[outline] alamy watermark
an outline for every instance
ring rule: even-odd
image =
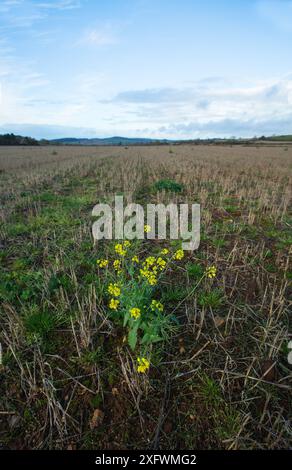
[[[127,239],[129,240],[145,238],[145,226],[147,227],[146,234],[148,240],[153,240],[155,239],[164,240],[168,238],[172,240],[181,239],[183,250],[194,250],[199,247],[200,239],[200,204],[194,204],[190,205],[185,203],[177,204],[171,203],[167,205],[161,204],[147,204],[145,213],[143,206],[135,203],[131,203],[124,206],[124,200],[123,196],[115,196],[114,207],[105,203],[100,203],[95,206],[92,211],[92,215],[99,218],[93,223],[92,230],[93,236],[95,240],[107,239],[109,240],[114,239],[118,240]]]

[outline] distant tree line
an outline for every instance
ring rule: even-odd
[[[39,143],[36,139],[29,137],[25,137],[17,135],[15,135],[12,133],[8,134],[6,134],[0,135],[0,145],[39,145]]]
[[[233,137],[227,138],[211,138],[180,140],[164,140],[131,138],[118,137],[85,139],[70,138],[54,139],[50,140],[44,139],[38,140],[31,137],[16,135],[12,133],[0,134],[0,145],[18,145],[22,146],[53,145],[120,145],[180,145],[184,144],[201,145],[251,145],[257,142],[265,141],[292,142],[292,135],[279,135],[255,137],[246,139]]]
[[[292,142],[292,135],[273,135],[275,136],[260,138],[263,140],[273,141],[288,142]]]

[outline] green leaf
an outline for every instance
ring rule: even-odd
[[[125,327],[127,325],[130,315],[130,313],[128,312],[124,315],[124,319],[123,326]]]
[[[141,341],[141,344],[145,344],[145,343],[149,342],[150,339],[150,335],[147,333],[145,333]]]
[[[153,334],[146,333],[143,337],[141,341],[141,344],[147,344],[154,343],[158,342],[162,340],[162,338],[157,335]]]
[[[137,332],[138,326],[135,325],[129,332],[128,337],[128,343],[132,350],[134,350],[136,346],[137,340]]]

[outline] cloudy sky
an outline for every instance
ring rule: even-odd
[[[43,138],[71,136],[86,137],[101,137],[114,135],[177,138],[187,138],[217,136],[249,136],[278,133],[292,133],[292,0],[39,0],[0,0],[0,133],[13,132]]]

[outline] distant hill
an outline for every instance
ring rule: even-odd
[[[161,140],[157,139],[141,138],[131,138],[116,136],[112,137],[106,138],[65,138],[53,139],[48,142],[52,144],[75,145],[133,145],[142,144],[159,143],[163,143],[172,142],[165,139]]]

